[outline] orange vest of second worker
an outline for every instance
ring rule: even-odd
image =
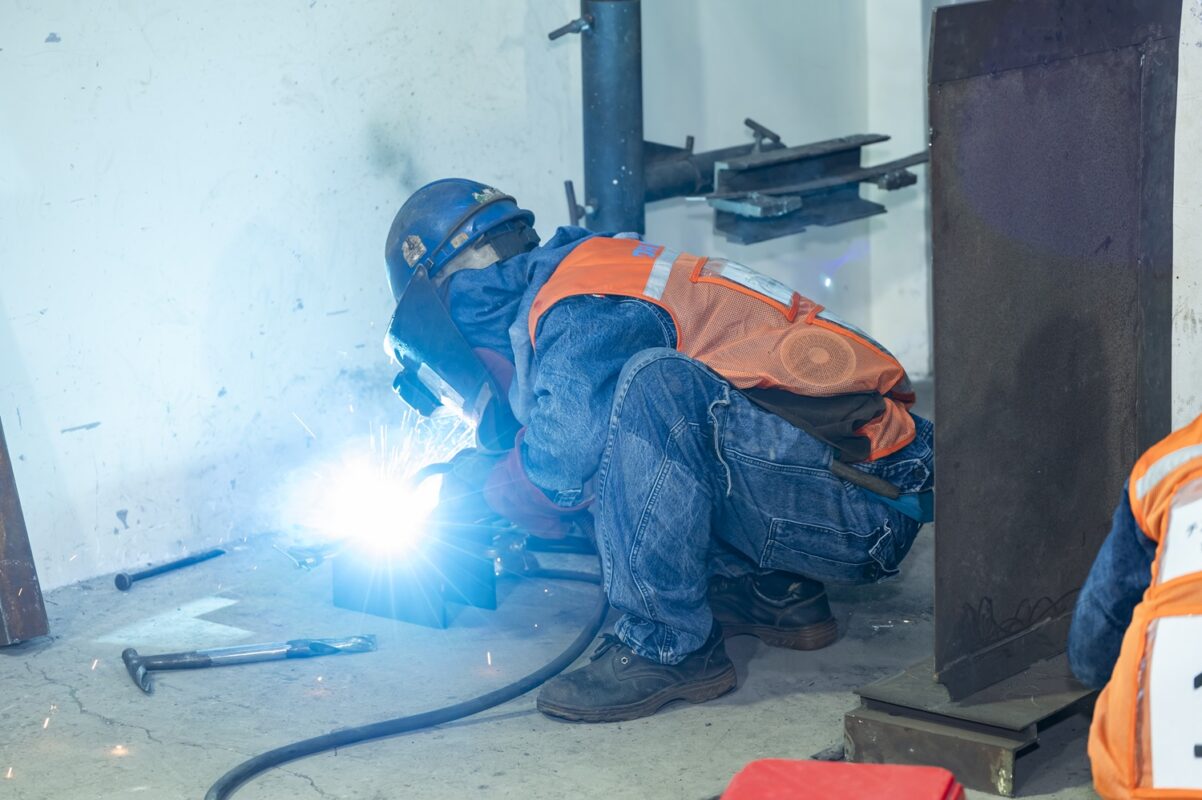
[[[822,306],[768,277],[729,260],[700,257],[633,240],[596,237],[583,242],[565,258],[535,298],[528,321],[532,343],[541,317],[560,300],[577,295],[611,295],[633,297],[654,303],[666,311],[675,323],[678,350],[710,367],[737,388],[783,389],[806,397],[831,397],[845,394],[875,392],[885,398],[884,412],[854,432],[870,440],[870,460],[879,459],[905,447],[916,435],[908,410],[915,398],[905,370],[885,348],[860,331],[825,312]]]
[[[1202,798],[1202,415],[1190,425],[1175,432],[1144,454],[1132,471],[1128,489],[1133,515],[1141,530],[1158,544],[1149,587],[1134,613],[1111,678],[1098,699],[1090,735],[1089,750],[1096,789],[1103,798]]]

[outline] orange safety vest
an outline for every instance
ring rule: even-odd
[[[1112,677],[1098,699],[1090,734],[1089,749],[1095,786],[1102,798],[1202,798],[1202,419],[1200,415],[1194,422],[1163,440],[1142,456],[1130,474],[1129,493],[1132,512],[1142,531],[1158,543],[1150,584],[1126,632]]]
[[[528,320],[532,344],[541,318],[558,301],[578,295],[612,295],[633,297],[655,303],[666,311],[675,323],[678,350],[710,367],[739,389],[763,388],[782,389],[808,397],[832,397],[849,393],[877,392],[885,399],[884,412],[854,432],[869,439],[871,461],[904,448],[916,435],[908,410],[915,398],[905,370],[887,350],[864,333],[826,313],[822,306],[772,279],[732,261],[700,257],[633,240],[596,237],[583,242],[566,257],[536,296]]]

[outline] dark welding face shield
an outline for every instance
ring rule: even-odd
[[[385,340],[385,350],[401,366],[393,382],[393,389],[403,400],[424,416],[433,416],[442,409],[456,413],[475,425],[480,445],[491,450],[511,449],[520,425],[514,417],[505,393],[454,323],[433,282],[419,269],[413,275],[400,297]]]

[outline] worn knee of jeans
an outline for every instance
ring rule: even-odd
[[[671,349],[654,349],[637,354],[623,370],[615,397],[611,428],[599,482],[598,537],[607,574],[607,589],[613,606],[631,615],[617,629],[635,651],[664,663],[673,663],[703,644],[712,623],[705,597],[713,496],[716,491],[708,436],[704,434],[713,398],[726,385],[703,366]]]
[[[704,421],[704,414],[699,419],[690,419],[697,416],[691,407],[704,402],[707,388],[705,382],[720,384],[721,380],[711,373],[701,364],[675,350],[667,348],[652,348],[640,352],[630,359],[620,374],[611,417],[611,424],[653,421],[667,422],[668,428],[683,416],[696,424]]]

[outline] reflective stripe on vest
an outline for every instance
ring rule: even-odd
[[[1159,541],[1159,533],[1165,529],[1165,516],[1176,488],[1196,473],[1202,474],[1202,414],[1190,424],[1174,432],[1148,450],[1136,463],[1129,480],[1129,498],[1133,514],[1142,531],[1154,540]]]
[[[580,244],[561,263],[534,299],[528,321],[530,339],[534,345],[540,319],[558,302],[571,296],[592,295],[627,296],[652,302],[664,309],[674,322],[678,350],[712,368],[738,389],[776,388],[811,397],[833,397],[845,394],[875,392],[885,398],[884,412],[856,431],[870,440],[870,459],[879,459],[904,447],[914,438],[914,423],[907,410],[914,400],[907,374],[894,357],[875,341],[823,312],[823,307],[773,279],[735,262],[696,256],[632,240],[594,237]]]
[[[1149,589],[1134,611],[1112,678],[1098,699],[1090,734],[1089,751],[1096,788],[1104,799],[1202,797],[1202,476],[1189,471],[1186,478],[1177,466],[1143,494],[1167,493],[1166,508],[1151,515],[1162,527],[1146,533],[1158,542]],[[1191,426],[1164,440],[1177,448],[1157,446],[1136,465],[1141,477],[1170,453],[1179,452],[1194,432]]]

